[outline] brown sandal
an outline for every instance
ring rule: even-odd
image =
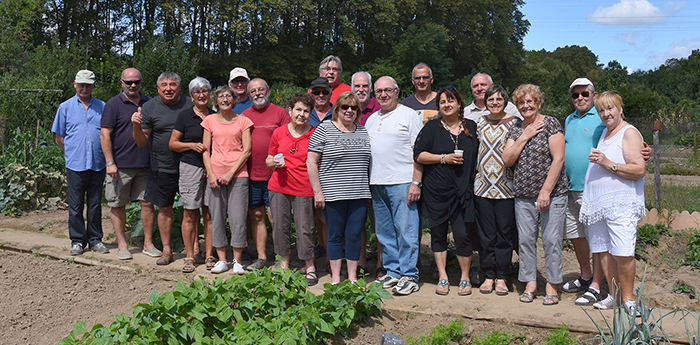
[[[182,270],[183,273],[191,273],[195,271],[195,259],[191,258],[185,258],[184,260],[184,264]]]
[[[217,261],[214,257],[210,256],[208,257],[207,257],[205,261],[207,270],[210,270],[216,266]]]
[[[173,254],[170,252],[163,252],[160,257],[156,262],[156,265],[168,265],[174,261]]]

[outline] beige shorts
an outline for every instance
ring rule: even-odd
[[[582,200],[582,192],[572,191],[568,191],[568,203],[566,211],[566,217],[565,226],[564,239],[587,238],[587,229],[585,225],[579,221],[579,216]]]
[[[208,188],[207,189],[208,184],[206,170],[205,168],[195,166],[184,162],[179,162],[179,191],[184,209],[192,210],[199,209],[202,205],[207,206]]]
[[[107,175],[105,181],[105,197],[110,207],[123,207],[131,201],[144,200],[149,173],[149,168],[119,168],[117,177],[113,178]]]

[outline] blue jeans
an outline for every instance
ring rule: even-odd
[[[418,273],[417,262],[419,251],[418,237],[419,233],[419,215],[417,203],[407,204],[410,183],[394,185],[371,185],[377,240],[381,246],[382,252],[383,265],[389,275],[396,278],[407,276],[417,281],[419,277]]]
[[[78,243],[91,246],[101,243],[103,235],[101,213],[102,190],[105,178],[105,169],[98,171],[89,170],[77,172],[66,168],[66,174],[68,189],[69,219],[69,234],[71,241],[71,246]],[[87,227],[83,214],[85,204],[87,204]]]
[[[323,211],[328,229],[328,245],[327,252],[329,260],[335,260],[342,259],[343,253],[344,248],[346,260],[358,261],[361,253],[361,232],[364,231],[364,226],[366,219],[368,204],[368,199],[355,199],[353,200],[343,200],[327,202]]]

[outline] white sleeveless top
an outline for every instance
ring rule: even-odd
[[[644,218],[646,210],[644,196],[644,177],[637,180],[625,179],[595,163],[589,163],[586,175],[579,220],[585,224],[593,224],[605,219],[610,219],[622,216],[640,221]],[[607,158],[616,163],[621,164],[626,163],[622,152],[622,140],[627,129],[632,128],[637,129],[631,125],[627,125],[612,137],[605,140],[608,129],[604,129],[596,148],[603,152]]]

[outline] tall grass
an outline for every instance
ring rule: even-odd
[[[700,212],[700,198],[697,197],[700,195],[700,185],[684,185],[669,183],[662,183],[661,190],[662,208],[670,210],[677,210],[680,212],[686,210],[691,213],[696,211]],[[653,175],[646,177],[652,181],[646,181],[645,186],[645,200],[647,207],[655,205],[655,190],[653,180]]]

